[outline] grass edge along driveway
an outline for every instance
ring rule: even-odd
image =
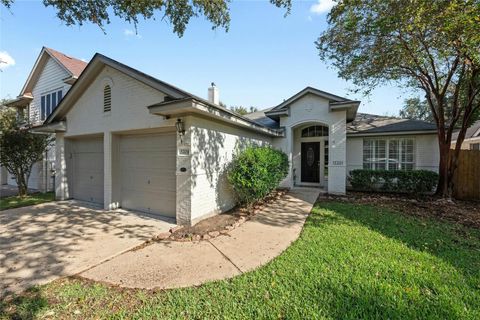
[[[15,196],[7,197],[0,199],[0,211],[16,208],[34,205],[43,203],[53,201],[55,200],[55,196],[54,192],[47,192],[45,193],[35,193],[29,194],[24,197]]]
[[[131,290],[112,287],[79,279],[65,279],[34,289],[14,299],[0,303],[0,318],[18,317],[22,318],[39,317],[68,319],[83,318],[198,319],[205,318],[243,319],[250,318],[273,319],[326,319],[330,318],[351,319],[399,319],[420,318],[443,319],[480,319],[480,231],[448,223],[416,218],[373,206],[334,202],[320,202],[315,205],[299,239],[280,256],[262,268],[228,280],[208,283],[199,287],[161,291]]]

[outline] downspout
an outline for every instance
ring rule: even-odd
[[[45,151],[44,164],[44,173],[43,177],[44,183],[44,192],[47,192],[48,190],[48,151]]]

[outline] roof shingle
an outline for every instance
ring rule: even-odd
[[[85,68],[87,66],[87,62],[71,57],[65,54],[50,48],[45,48],[48,52],[60,62],[67,70],[71,72],[74,77],[79,77],[79,76]]]

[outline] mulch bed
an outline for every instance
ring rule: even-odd
[[[283,197],[287,191],[282,189],[274,191],[264,199],[255,203],[251,206],[237,207],[227,212],[202,220],[193,226],[189,226],[177,227],[171,230],[170,229],[170,234],[163,234],[158,236],[156,240],[166,240],[164,239],[179,241],[191,241],[208,240],[223,235],[227,235],[234,229],[238,227],[246,221],[250,219],[267,205]]]
[[[422,196],[404,195],[352,192],[348,192],[346,196],[340,196],[326,195],[325,198],[364,204],[373,204],[377,206],[388,208],[410,215],[444,220],[464,225],[470,227],[480,229],[480,202],[474,201],[451,200],[430,196]]]

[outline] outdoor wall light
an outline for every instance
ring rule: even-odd
[[[180,119],[177,119],[177,122],[175,124],[178,135],[179,133],[182,137],[185,133],[184,122]]]

